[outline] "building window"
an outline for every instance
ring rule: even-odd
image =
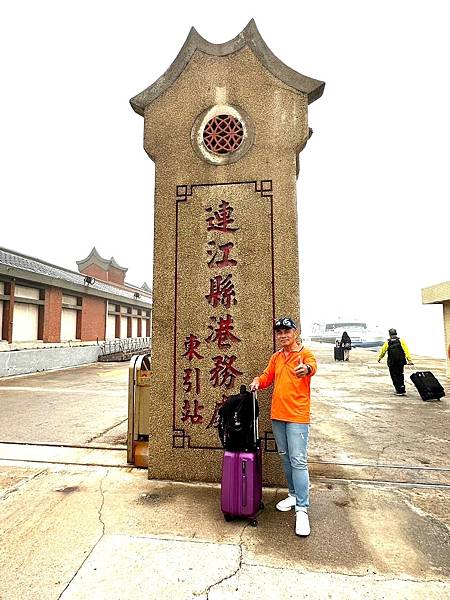
[[[15,298],[20,300],[21,299],[25,299],[40,300],[40,289],[38,288],[28,287],[20,285],[15,285]]]
[[[131,337],[137,337],[138,335],[138,319],[137,317],[133,317],[132,320],[131,333]]]
[[[78,301],[78,297],[63,294],[62,299],[63,306],[64,305],[66,305],[70,307],[74,307],[78,306],[79,302]]]
[[[128,318],[125,316],[121,316],[120,319],[120,338],[127,338],[128,336]]]
[[[108,314],[107,317],[106,338],[107,339],[112,339],[116,338],[116,315],[114,314]]]
[[[16,285],[14,295],[14,306],[13,321],[12,342],[36,341],[43,338],[39,335],[40,315],[39,307],[45,303],[41,299],[41,293],[40,289],[21,285]]]
[[[79,332],[78,322],[80,318],[80,299],[77,297],[63,294],[62,299],[61,324],[61,341],[78,340]]]

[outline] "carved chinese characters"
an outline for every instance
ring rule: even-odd
[[[174,352],[174,386],[173,415],[174,447],[203,448],[220,448],[216,432],[218,410],[227,398],[250,380],[252,348],[250,342],[261,337],[261,348],[270,344],[270,322],[261,327],[257,320],[257,314],[272,313],[273,299],[270,292],[264,296],[256,294],[241,282],[254,280],[257,275],[267,281],[272,280],[272,264],[270,260],[256,271],[251,259],[255,231],[248,225],[248,215],[251,211],[263,231],[269,252],[271,248],[271,195],[263,194],[254,181],[241,184],[218,184],[178,187],[177,211],[175,327]],[[261,335],[249,334],[261,330]]]

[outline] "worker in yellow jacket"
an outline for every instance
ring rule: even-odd
[[[380,362],[387,352],[387,363],[392,381],[397,395],[405,395],[406,393],[404,378],[404,368],[405,364],[413,364],[410,353],[405,341],[397,336],[397,332],[395,328],[391,328],[389,331],[389,339],[383,344],[378,357],[378,362]]]

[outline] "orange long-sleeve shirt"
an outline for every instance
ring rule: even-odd
[[[311,377],[317,372],[317,364],[314,354],[308,349],[303,347],[299,350],[290,352],[286,357],[283,349],[275,353],[271,357],[267,367],[259,378],[259,388],[264,389],[274,383],[271,410],[271,418],[277,420],[300,423],[310,423],[310,385]],[[312,370],[310,374],[299,378],[294,371],[301,357],[302,362],[311,366]]]

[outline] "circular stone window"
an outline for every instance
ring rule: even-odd
[[[254,134],[248,117],[242,109],[225,105],[215,105],[198,116],[192,129],[191,138],[192,144],[197,153],[206,161],[218,165],[227,164],[238,161],[248,150],[252,146]]]
[[[203,131],[203,141],[206,148],[211,152],[221,155],[236,151],[242,143],[244,136],[244,131],[242,123],[234,117],[226,114],[222,114],[214,117],[208,121]]]

